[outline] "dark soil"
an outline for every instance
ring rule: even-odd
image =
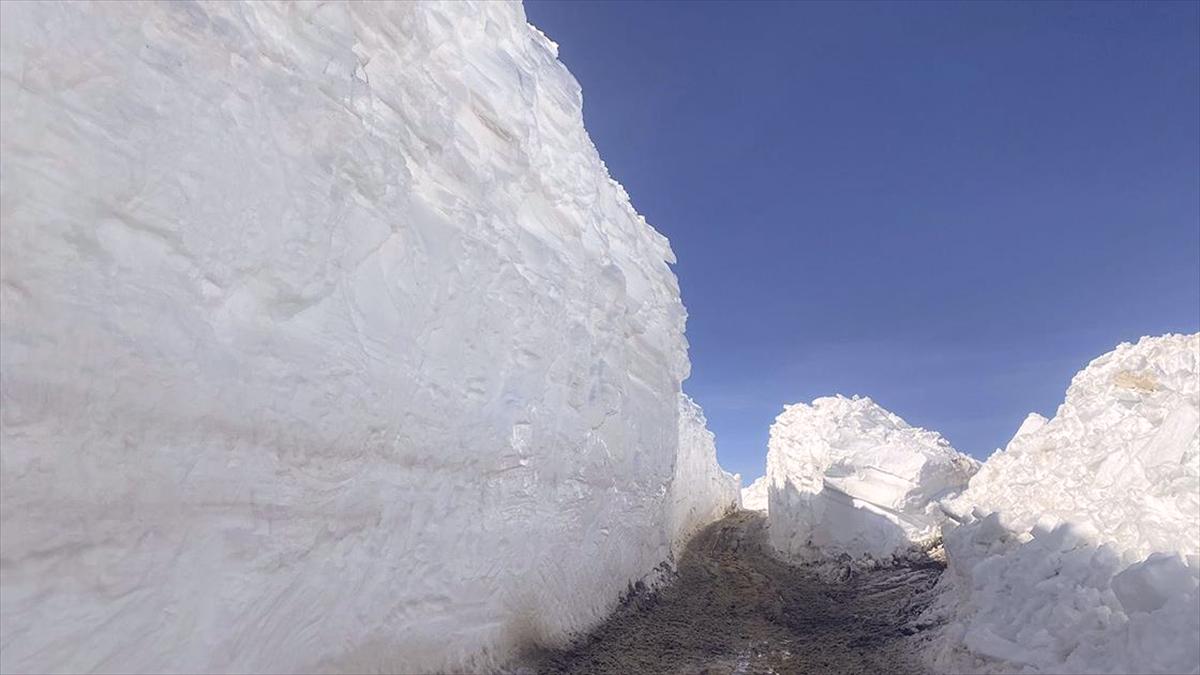
[[[929,600],[929,590],[941,574],[941,566],[931,561],[868,571],[845,570],[841,575],[820,574],[812,567],[788,565],[772,556],[767,547],[764,515],[741,510],[705,528],[693,538],[679,562],[676,580],[658,591],[634,593],[610,619],[566,650],[534,654],[530,663],[537,672],[549,674],[713,673],[924,674],[915,654],[912,635],[917,629],[913,622]]]

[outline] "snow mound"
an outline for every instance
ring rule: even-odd
[[[963,488],[978,466],[976,461],[955,451],[938,433],[912,427],[868,398],[835,396],[816,399],[811,405],[789,405],[771,427],[767,463],[770,536],[773,546],[784,555],[801,559],[849,558],[882,561],[934,542],[944,517],[936,502]]]
[[[0,545],[0,671],[9,672],[455,672],[493,667],[525,644],[557,642],[606,615],[629,584],[652,573],[683,535],[736,500],[737,484],[716,467],[697,407],[679,396],[688,369],[682,307],[667,240],[648,226],[604,168],[582,124],[580,88],[516,3],[0,3],[0,154],[3,158],[0,347]]]
[[[768,511],[768,483],[767,476],[764,475],[753,482],[747,487],[742,489],[741,497],[742,507],[748,510]]]
[[[1050,519],[1096,530],[1101,540],[1139,558],[1156,551],[1200,552],[1200,418],[1200,336],[1168,335],[1123,345],[1093,361],[1073,379],[1063,403],[1052,421],[1032,414],[1003,451],[994,454],[971,481],[969,489],[946,505],[960,516],[974,508],[998,514],[1004,527],[1021,532]]]
[[[1073,379],[1064,401],[1051,421],[1031,414],[1004,451],[994,454],[971,481],[968,490],[945,506],[965,523],[944,533],[949,568],[942,582],[943,595],[935,611],[948,624],[933,646],[932,657],[938,670],[954,672],[1113,673],[1200,673],[1200,410],[1200,336],[1167,335],[1124,345],[1092,362]]]

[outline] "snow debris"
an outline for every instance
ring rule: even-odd
[[[934,544],[944,518],[937,501],[963,489],[979,463],[957,452],[938,433],[912,427],[868,398],[835,396],[816,399],[811,405],[789,405],[771,427],[767,463],[770,539],[773,546],[788,557],[811,560],[845,557],[881,562]]]
[[[519,3],[0,3],[3,245],[0,249],[2,427],[0,431],[1,672],[420,672],[488,669],[528,644],[558,642],[607,615],[625,589],[667,560],[683,536],[737,501],[737,480],[718,470],[699,409],[679,392],[689,370],[682,307],[667,240],[648,226],[606,171],[583,126],[580,87],[555,57],[555,44],[528,25]]]

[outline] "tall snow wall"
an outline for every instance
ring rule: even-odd
[[[556,57],[556,46],[528,24],[519,5],[495,3],[334,3],[0,3],[2,143],[0,526],[0,670],[158,672],[455,671],[493,667],[523,645],[555,642],[603,617],[629,583],[651,573],[688,531],[721,511],[737,488],[704,446],[680,450],[680,427],[702,437],[697,409],[679,396],[688,368],[682,307],[667,241],[646,224],[609,176],[582,126],[580,88]]]
[[[672,497],[671,524],[674,539],[673,548],[679,553],[689,537],[706,524],[718,519],[741,506],[740,475],[726,473],[719,465],[716,458],[715,436],[708,428],[702,409],[687,394],[679,397],[679,449],[673,485],[688,487],[674,490]]]
[[[845,559],[871,564],[889,561],[930,546],[939,535],[944,517],[937,502],[962,490],[978,467],[978,462],[957,452],[938,433],[910,426],[904,420],[865,397],[830,396],[816,399],[812,404],[788,405],[771,426],[767,462],[768,519],[770,540],[774,548],[787,557],[805,560]]]
[[[1167,335],[1124,344],[1093,361],[1075,376],[1053,420],[1031,414],[1006,448],[988,459],[963,494],[943,505],[964,524],[948,529],[944,537],[948,563],[935,613],[945,626],[929,652],[936,669],[947,672],[1026,673],[1200,673],[1200,335]]]

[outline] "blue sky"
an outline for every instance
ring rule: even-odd
[[[1005,443],[1030,410],[1052,416],[1073,374],[1093,358],[1139,335],[1200,330],[1200,4],[897,3],[539,2],[527,2],[528,19],[560,44],[560,56],[583,86],[587,128],[614,177],[625,185],[639,211],[672,241],[686,306],[693,375],[683,386],[705,407],[723,466],[750,479],[763,473],[768,427],[784,404],[835,393],[868,395],[911,423],[940,431],[960,450],[982,458]]]

